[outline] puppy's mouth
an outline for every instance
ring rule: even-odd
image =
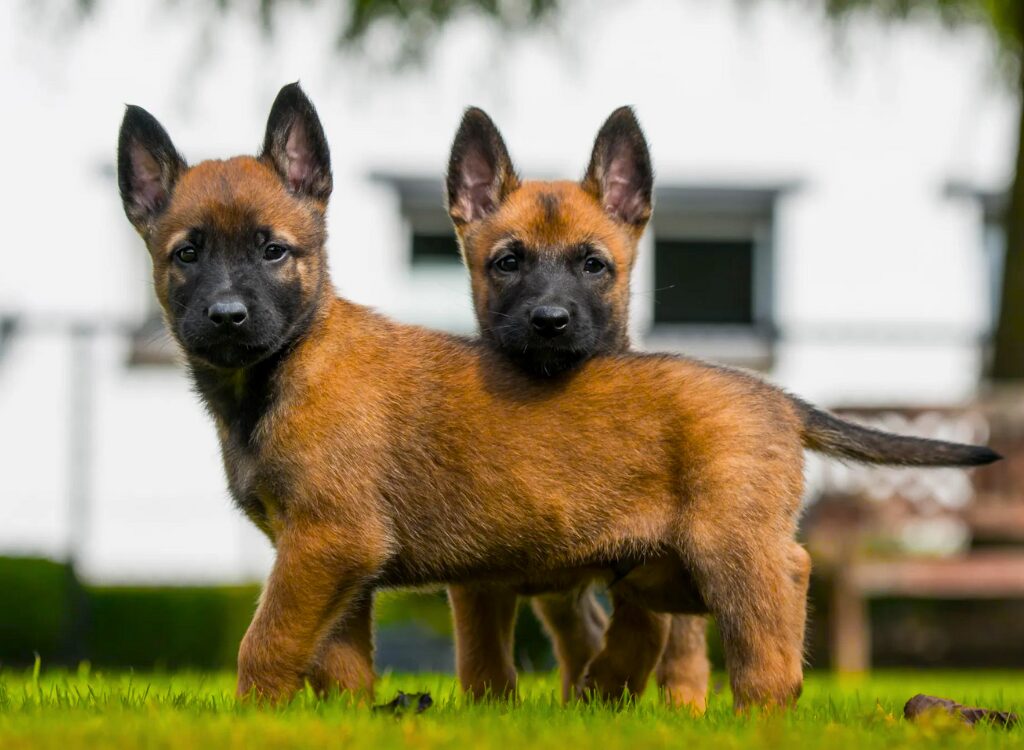
[[[575,369],[589,358],[586,354],[568,352],[558,355],[532,360],[528,366],[535,375],[546,377],[553,377]]]
[[[273,353],[272,348],[264,346],[242,345],[226,343],[186,347],[186,351],[190,356],[199,360],[210,366],[223,369],[239,369],[255,365]]]
[[[571,340],[555,341],[532,337],[523,346],[515,349],[506,349],[506,353],[523,369],[532,374],[543,377],[552,377],[574,369],[590,358],[593,354],[592,348]]]
[[[576,368],[596,353],[597,342],[584,331],[575,331],[569,335],[550,338],[545,337],[519,327],[513,329],[498,326],[485,331],[485,336],[491,339],[498,349],[521,369],[532,375],[540,377],[552,377]]]
[[[192,336],[179,334],[179,339],[185,351],[189,356],[215,368],[226,369],[238,369],[255,365],[274,353],[278,347],[272,342],[251,339],[247,336],[203,335]]]

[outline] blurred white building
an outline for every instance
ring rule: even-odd
[[[159,331],[146,251],[122,214],[114,177],[114,145],[124,102],[142,104],[159,118],[191,161],[255,150],[276,90],[298,78],[318,106],[332,145],[336,188],[331,209],[331,267],[338,292],[405,320],[461,331],[473,330],[466,279],[454,253],[439,190],[451,139],[465,105],[481,105],[496,119],[524,176],[580,176],[599,124],[618,104],[633,103],[649,137],[657,172],[657,207],[633,281],[634,340],[643,347],[683,351],[761,369],[798,394],[829,405],[954,404],[970,399],[978,385],[997,290],[1000,246],[994,211],[1012,165],[1015,105],[996,74],[991,49],[981,31],[950,34],[937,27],[856,25],[841,39],[799,3],[764,2],[748,6],[699,0],[573,3],[556,27],[510,37],[471,17],[446,30],[423,67],[396,72],[373,61],[396,41],[388,29],[373,32],[365,56],[337,52],[334,2],[287,13],[270,39],[253,22],[213,17],[194,4],[105,0],[84,26],[62,25],[29,3],[7,5],[0,26],[3,239],[0,274],[0,553],[40,553],[63,557],[73,543],[91,579],[223,580],[262,576],[270,556],[268,545],[230,505],[213,429]],[[73,322],[95,328],[72,337]],[[78,398],[92,409],[84,414],[71,408]]]

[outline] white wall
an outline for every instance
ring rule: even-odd
[[[77,31],[62,30],[37,10],[0,10],[0,90],[4,91],[2,204],[6,208],[0,270],[0,313],[18,314],[30,323],[0,357],[0,551],[63,553],[67,529],[69,347],[56,324],[73,316],[138,323],[151,305],[146,251],[123,218],[112,174],[116,134],[125,101],[143,105],[161,119],[182,151],[192,160],[254,150],[279,85],[299,78],[319,109],[332,145],[336,185],[331,212],[332,273],[340,292],[404,318],[457,328],[472,326],[462,272],[424,278],[408,270],[406,233],[393,192],[368,176],[374,172],[441,177],[451,137],[466,104],[484,106],[497,121],[526,176],[580,175],[596,129],[612,108],[633,103],[650,139],[660,184],[799,184],[780,202],[775,229],[775,317],[780,329],[773,378],[804,395],[827,403],[954,403],[970,397],[980,373],[979,339],[987,326],[988,292],[978,207],[943,195],[950,179],[999,190],[1008,178],[1015,107],[992,73],[990,50],[979,32],[949,36],[932,26],[883,30],[869,24],[855,26],[840,50],[822,24],[793,3],[762,3],[742,12],[725,2],[576,2],[557,28],[509,39],[470,18],[445,31],[427,67],[395,74],[333,49],[334,10],[293,11],[268,42],[252,23],[209,23],[164,3],[105,0],[98,15]],[[179,369],[126,368],[126,341],[111,333],[97,342],[90,522],[85,537],[84,571],[95,579],[224,579],[259,576],[269,559],[268,547],[229,504],[212,429]],[[384,30],[370,40],[376,50],[392,41]],[[636,289],[651,286],[641,265]]]

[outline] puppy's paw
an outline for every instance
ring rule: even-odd
[[[588,703],[593,702],[607,703],[621,707],[633,702],[639,694],[630,687],[629,675],[615,669],[605,661],[597,660],[588,667],[581,679],[576,690],[577,700]]]

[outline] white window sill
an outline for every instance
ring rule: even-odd
[[[636,342],[645,350],[673,352],[709,361],[763,371],[771,369],[774,357],[774,337],[769,330],[759,327],[726,324],[712,325],[658,324],[653,327]]]

